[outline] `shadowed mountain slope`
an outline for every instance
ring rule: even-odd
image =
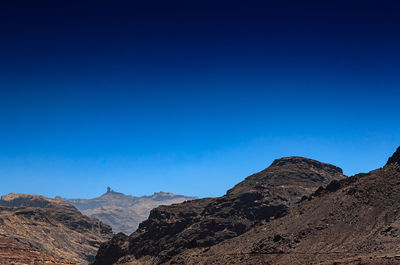
[[[104,241],[111,238],[113,234],[110,227],[98,221],[93,220],[88,217],[83,215],[73,206],[65,202],[36,195],[14,194],[2,196],[0,203],[0,234],[14,240],[28,244],[37,250],[50,253],[57,257],[63,258],[73,263],[86,264],[93,260],[99,246]]]
[[[188,250],[168,261],[169,264],[400,264],[400,159],[400,149],[398,149],[384,168],[373,171],[367,174],[360,174],[330,186],[326,189],[321,189],[312,196],[288,210],[288,214],[280,218],[259,224],[241,236],[223,242],[210,248],[200,248]]]
[[[340,168],[313,160],[300,157],[290,157],[275,160],[270,167],[256,174],[250,176],[227,192],[225,196],[217,198],[210,198],[195,200],[169,206],[161,206],[151,211],[149,218],[139,225],[139,229],[128,237],[121,234],[116,235],[113,239],[101,246],[96,257],[95,265],[105,265],[116,263],[136,262],[143,263],[146,259],[151,263],[161,263],[166,262],[178,254],[191,249],[209,247],[228,239],[236,237],[244,233],[260,222],[272,219],[284,215],[288,207],[292,206],[303,197],[311,194],[321,186],[327,186],[330,182],[346,179]]]
[[[387,163],[386,165],[394,164],[398,163],[396,164],[400,164],[400,146],[395,153],[389,158]]]
[[[136,230],[140,222],[146,220],[151,210],[161,205],[168,205],[176,203],[180,203],[189,200],[196,199],[196,197],[192,197],[165,192],[157,192],[150,196],[137,197],[116,192],[108,188],[106,193],[97,198],[89,199],[64,199],[60,197],[56,197],[56,199],[65,201],[73,205],[86,215],[98,219],[112,227],[115,233],[122,232],[126,234],[129,234]]]

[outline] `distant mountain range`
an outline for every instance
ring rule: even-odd
[[[67,199],[59,197],[56,197],[56,199],[65,201],[74,206],[87,216],[97,219],[111,226],[114,233],[122,232],[126,234],[129,234],[135,231],[140,223],[148,218],[148,216],[151,210],[161,205],[169,205],[195,199],[198,197],[179,195],[167,192],[157,192],[150,196],[137,197],[113,191],[112,189],[108,187],[107,192],[99,197],[91,199]]]

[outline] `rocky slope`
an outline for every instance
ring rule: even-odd
[[[71,265],[75,264],[67,261],[65,259],[57,258],[50,254],[45,252],[38,251],[37,249],[33,248],[26,244],[20,243],[3,236],[0,236],[0,264],[5,265],[41,265],[45,264],[50,265]]]
[[[389,164],[393,164],[400,163],[400,146],[395,153],[388,159],[386,166],[391,165]]]
[[[113,234],[110,227],[81,214],[76,208],[66,202],[50,199],[42,196],[19,194],[9,194],[2,197],[0,201],[0,235],[6,236],[11,239],[28,244],[32,247],[40,251],[47,252],[57,257],[63,258],[73,263],[86,264],[92,261],[100,244],[106,240],[111,238]]]
[[[288,210],[288,214],[281,218],[261,223],[240,236],[208,248],[189,249],[167,261],[168,264],[332,264],[400,264],[400,148],[396,153],[391,157],[385,167],[366,174],[359,174],[347,180],[331,184],[327,189],[321,189],[294,207]]]
[[[340,168],[313,160],[299,157],[289,157],[276,160],[270,167],[256,174],[250,176],[227,192],[225,196],[217,198],[210,198],[195,200],[169,206],[161,206],[151,211],[149,218],[139,225],[138,230],[129,236],[118,234],[111,240],[101,246],[96,257],[95,265],[105,265],[116,263],[124,264],[160,263],[167,262],[182,253],[196,249],[201,249],[210,247],[231,238],[234,238],[244,233],[262,221],[267,221],[285,215],[288,208],[292,206],[302,198],[309,195],[322,186],[327,186],[330,182],[346,179]]]
[[[123,193],[116,192],[108,188],[106,193],[99,197],[91,199],[65,199],[58,197],[55,199],[63,200],[73,205],[86,215],[98,219],[107,224],[110,225],[115,233],[122,232],[126,234],[129,234],[136,230],[139,224],[143,221],[147,219],[151,210],[161,205],[168,205],[176,203],[180,203],[188,200],[197,199],[193,197],[164,192],[159,192],[155,193],[151,196],[147,196],[137,197],[123,194]]]

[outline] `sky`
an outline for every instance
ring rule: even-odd
[[[268,167],[275,158],[298,155],[337,165],[349,176],[382,167],[400,144],[400,16],[400,1],[340,1],[251,1],[174,1],[141,1],[1,0],[0,8],[0,195],[12,192],[87,199],[105,193],[107,186],[124,193],[139,196],[161,191],[202,197],[219,196],[249,175]]]

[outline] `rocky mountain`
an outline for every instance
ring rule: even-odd
[[[32,265],[41,265],[45,264],[50,265],[72,265],[76,263],[71,263],[64,259],[58,258],[48,253],[39,251],[31,246],[15,241],[3,236],[0,236],[0,264],[25,265],[27,264]]]
[[[56,199],[65,201],[73,205],[77,208],[84,214],[90,217],[98,219],[107,224],[110,225],[115,233],[122,232],[126,234],[129,234],[136,230],[139,224],[143,221],[147,219],[151,210],[161,205],[167,205],[184,202],[184,201],[196,199],[198,197],[193,197],[175,194],[167,192],[157,192],[150,196],[137,197],[113,191],[112,189],[108,187],[107,192],[99,197],[91,199],[64,199],[60,197],[56,197]]]
[[[348,179],[329,185],[327,189],[320,189],[297,205],[289,209],[287,214],[281,218],[262,223],[240,236],[223,242],[210,248],[202,248],[192,249],[180,254],[167,262],[171,264],[400,264],[400,148],[383,168],[364,174],[359,174]]]
[[[94,265],[125,264],[157,264],[171,261],[191,251],[207,249],[222,242],[240,236],[262,222],[270,222],[286,214],[288,209],[320,188],[326,186],[333,181],[339,182],[346,179],[340,168],[313,160],[300,157],[289,157],[276,160],[266,169],[256,174],[250,176],[230,190],[223,197],[194,200],[168,206],[160,206],[151,211],[148,219],[140,224],[138,230],[129,236],[118,234],[111,240],[101,245],[95,261]]]
[[[388,159],[386,166],[390,165],[391,164],[400,164],[400,146],[395,153]]]
[[[56,257],[62,258],[72,263],[87,264],[92,261],[100,244],[106,240],[111,238],[113,234],[110,227],[98,221],[92,219],[82,214],[74,207],[66,202],[47,198],[42,196],[35,195],[15,194],[12,193],[1,197],[0,204],[0,235],[4,236],[11,240],[28,245],[37,251],[50,253]],[[31,256],[25,257],[22,253],[20,258],[27,258]],[[24,253],[29,252],[31,249],[27,249]]]

